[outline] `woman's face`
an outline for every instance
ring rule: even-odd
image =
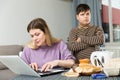
[[[29,33],[31,36],[32,40],[36,46],[41,46],[46,44],[45,41],[45,33],[39,29],[31,29],[29,32]]]
[[[81,25],[86,25],[90,23],[91,15],[90,10],[89,10],[85,12],[81,12],[77,15],[76,16],[77,19]]]

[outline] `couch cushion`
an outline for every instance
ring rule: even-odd
[[[24,50],[23,49],[23,46],[21,45],[2,45],[4,46],[0,46],[0,55],[18,55],[20,51]]]
[[[5,66],[5,65],[0,62],[0,70],[8,68]]]
[[[0,70],[0,80],[13,80],[11,79],[17,76],[18,75],[12,72],[12,71],[8,69],[3,69],[5,70]]]
[[[19,52],[23,50],[23,46],[21,45],[0,45],[0,55],[19,55]],[[0,69],[4,69],[8,67],[5,67],[0,61]]]

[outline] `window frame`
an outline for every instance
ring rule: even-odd
[[[119,45],[120,43],[120,41],[116,42],[114,40],[113,29],[114,31],[113,26],[114,28],[112,20],[113,17],[112,14],[112,7],[111,0],[108,0],[108,19],[109,31],[109,42],[105,42],[105,45],[112,45],[110,44],[115,45]],[[102,5],[103,5],[103,4],[102,3]]]

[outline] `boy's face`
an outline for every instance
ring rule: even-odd
[[[91,14],[90,10],[89,10],[85,12],[81,12],[77,15],[76,16],[77,19],[81,25],[86,25],[90,23],[91,15]]]

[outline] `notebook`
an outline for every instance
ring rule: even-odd
[[[16,55],[1,55],[0,58],[0,62],[1,62],[5,65],[12,71],[17,74],[24,75],[37,76],[39,77],[53,74],[59,73],[65,71],[64,69],[60,68],[52,69],[46,72],[40,72],[40,70],[36,71],[35,71],[27,64],[18,56]]]

